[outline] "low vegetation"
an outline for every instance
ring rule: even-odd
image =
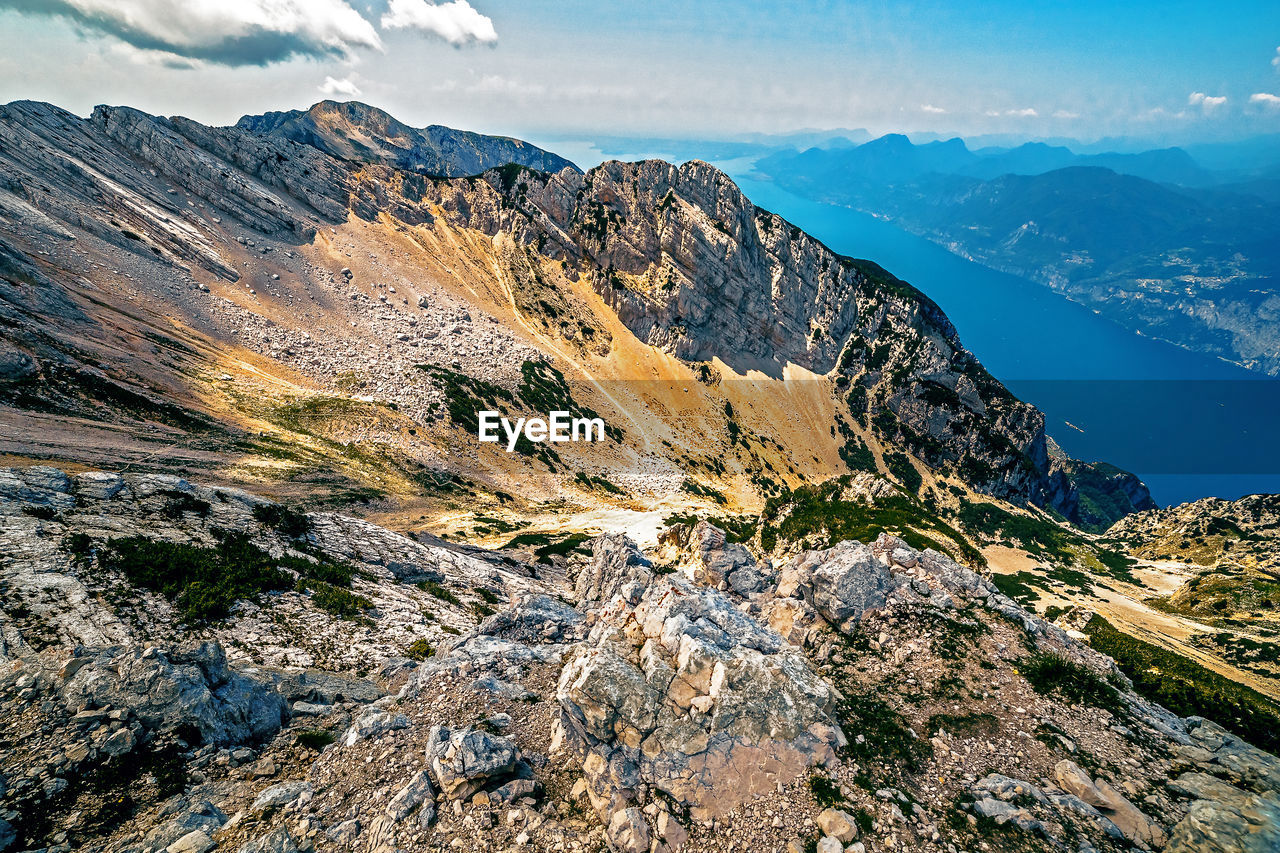
[[[931,548],[950,555],[972,566],[985,565],[985,558],[956,530],[931,512],[916,498],[903,494],[878,499],[873,502],[841,499],[841,495],[852,479],[846,475],[812,486],[804,486],[767,501],[761,517],[761,544],[764,549],[773,550],[779,542],[806,541],[810,547],[827,547],[841,541],[856,540],[870,543],[882,532],[898,536],[917,549]]]
[[[1020,664],[1019,671],[1035,691],[1045,694],[1055,694],[1073,702],[1100,708],[1119,714],[1124,710],[1123,698],[1116,688],[1087,666],[1052,653],[1034,653]]]
[[[1121,671],[1132,680],[1137,692],[1182,716],[1198,715],[1210,719],[1258,747],[1273,752],[1280,751],[1280,704],[1253,689],[1224,677],[1177,653],[1132,637],[1118,630],[1102,617],[1095,615],[1083,629],[1094,648],[1114,658]]]
[[[518,534],[501,547],[501,550],[518,548],[532,550],[537,562],[549,565],[553,562],[552,558],[556,556],[566,556],[576,551],[586,552],[582,546],[592,538],[583,533],[558,534],[554,533],[530,532]]]
[[[256,601],[262,593],[286,590],[293,586],[293,577],[276,566],[269,554],[254,545],[244,535],[226,535],[214,546],[208,547],[137,537],[111,539],[97,550],[99,565],[106,570],[120,572],[134,585],[161,594],[175,604],[184,620],[195,623],[224,619],[238,600]]]
[[[258,601],[263,593],[297,589],[312,589],[314,604],[337,615],[347,616],[373,605],[366,599],[348,591],[355,573],[351,567],[320,556],[311,558],[291,555],[273,557],[242,534],[219,532],[216,545],[204,546],[139,537],[114,538],[96,548],[90,537],[74,536],[67,539],[68,550],[82,563],[96,553],[100,568],[121,573],[135,586],[155,592],[174,602],[185,622],[202,623],[225,619],[237,601]]]
[[[307,535],[311,528],[311,524],[306,514],[282,504],[268,503],[262,503],[254,506],[252,512],[254,518],[267,527],[285,536],[295,539],[301,538]]]

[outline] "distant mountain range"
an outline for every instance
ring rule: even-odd
[[[1233,171],[1206,168],[1182,148],[1170,148],[1139,153],[1078,154],[1064,147],[1033,143],[1015,147],[970,149],[960,138],[916,144],[896,133],[856,147],[776,153],[758,161],[757,169],[791,191],[824,202],[850,206],[887,217],[961,255],[1048,286],[1134,330],[1272,375],[1280,374],[1280,152],[1270,164],[1255,152]]]

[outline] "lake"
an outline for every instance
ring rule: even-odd
[[[722,164],[753,202],[783,216],[842,254],[871,259],[924,292],[941,306],[958,329],[962,341],[990,371],[1020,397],[1046,412],[1048,431],[1069,454],[1083,459],[1108,461],[1141,475],[1158,503],[1166,506],[1211,495],[1230,498],[1256,492],[1280,492],[1280,384],[1221,360],[1138,335],[1036,283],[989,269],[869,214],[807,200],[750,176],[748,163]]]

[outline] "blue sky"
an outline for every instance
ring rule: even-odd
[[[795,3],[553,2],[511,0],[0,0],[0,102],[24,97],[49,100],[83,114],[97,103],[127,103],[149,111],[226,124],[247,112],[303,107],[325,96],[366,100],[413,124],[437,123],[510,134],[607,133],[727,138],[744,133],[833,128],[1077,138],[1128,136],[1167,144],[1280,132],[1280,3],[924,2]]]

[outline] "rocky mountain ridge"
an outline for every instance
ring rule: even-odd
[[[534,345],[555,351],[561,340],[596,358],[618,350],[601,329],[618,320],[635,339],[680,360],[692,376],[716,376],[718,362],[732,375],[829,381],[849,420],[840,433],[865,432],[886,445],[901,445],[925,464],[989,494],[1055,509],[1074,519],[1080,502],[1080,480],[1071,469],[1050,467],[1041,413],[1011,397],[961,345],[943,313],[922,294],[869,262],[839,257],[795,227],[749,203],[727,177],[706,164],[608,163],[585,175],[566,167],[554,175],[509,165],[477,177],[442,179],[380,165],[382,155],[363,153],[366,162],[334,159],[313,145],[235,128],[206,128],[184,119],[159,119],[125,108],[100,108],[86,121],[44,105],[18,103],[6,108],[7,220],[35,230],[30,238],[72,256],[62,263],[83,269],[73,231],[83,230],[143,268],[157,263],[199,290],[205,273],[248,286],[251,314],[260,289],[274,290],[285,275],[303,278],[305,298],[320,305],[318,287],[330,305],[345,282],[311,258],[302,267],[288,261],[308,246],[331,241],[349,214],[370,229],[389,216],[397,229],[433,233],[443,227],[492,237],[511,306],[534,334],[551,337]],[[14,358],[75,362],[66,352],[82,344],[38,342],[18,331]],[[163,297],[183,323],[209,324],[172,283]],[[394,286],[375,281],[378,301],[395,309]],[[15,293],[11,314],[29,314],[30,296]],[[232,222],[268,239],[266,245],[231,231]],[[421,307],[428,305],[424,283],[408,280]],[[45,281],[57,264],[43,263]],[[108,364],[127,364],[118,352]]]
[[[236,123],[236,128],[260,134],[307,144],[338,158],[363,162],[374,162],[404,170],[453,177],[478,174],[489,169],[512,163],[544,171],[557,172],[565,168],[578,169],[570,161],[518,139],[486,135],[434,125],[419,129],[407,126],[381,110],[359,102],[322,101],[305,110],[282,111],[243,117]]]

